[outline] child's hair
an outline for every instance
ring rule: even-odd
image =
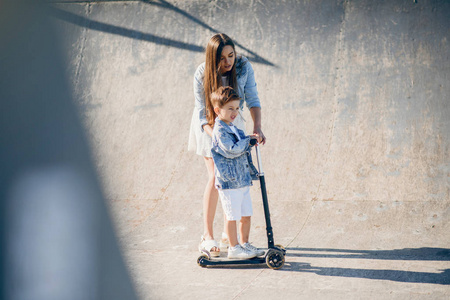
[[[227,103],[231,101],[237,100],[241,100],[239,96],[232,87],[228,86],[225,87],[221,86],[223,87],[219,87],[216,91],[211,94],[211,101],[213,105],[214,108],[217,107],[221,108]]]
[[[216,91],[211,94],[211,102],[214,108],[219,107],[217,108],[221,108],[228,102],[241,99],[234,89],[232,87],[228,86],[224,87],[225,86],[220,86]],[[216,113],[214,117],[217,117]]]

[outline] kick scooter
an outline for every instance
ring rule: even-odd
[[[212,258],[208,250],[202,250],[202,254],[198,257],[197,262],[199,266],[204,267],[239,265],[245,265],[262,264],[266,263],[268,267],[275,270],[283,267],[285,260],[286,249],[279,245],[274,245],[273,233],[270,219],[270,215],[267,194],[264,173],[262,166],[262,164],[259,146],[256,142],[256,139],[252,139],[250,143],[255,146],[257,155],[258,175],[260,182],[266,225],[266,230],[268,241],[268,249],[264,256],[256,257],[249,259],[238,259],[216,258]]]

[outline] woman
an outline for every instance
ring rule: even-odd
[[[248,59],[242,56],[236,56],[235,46],[233,42],[227,35],[221,33],[213,36],[206,47],[206,61],[197,68],[194,78],[194,86],[195,106],[192,118],[189,142],[189,150],[195,151],[199,155],[203,156],[208,174],[208,179],[203,198],[203,211],[204,233],[198,250],[204,249],[210,252],[212,256],[219,256],[220,247],[214,239],[213,228],[213,223],[218,200],[218,192],[214,185],[214,165],[211,155],[211,138],[215,116],[213,107],[210,99],[211,93],[221,86],[232,86],[238,93],[241,98],[240,107],[240,113],[233,124],[245,132],[245,121],[242,116],[244,101],[250,112],[254,124],[253,133],[257,135],[259,143],[265,144],[265,138],[261,128],[261,108],[254,76],[254,71]],[[226,235],[222,234],[223,242],[226,242]]]

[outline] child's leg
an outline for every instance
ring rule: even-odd
[[[230,244],[231,247],[235,247],[238,243],[237,236],[237,228],[236,221],[226,221],[227,226],[227,230],[226,232],[228,236]]]
[[[242,212],[242,216],[240,222],[241,242],[243,247],[247,250],[253,253],[257,256],[264,255],[265,252],[255,247],[249,243],[249,235],[251,223],[251,217],[253,212],[252,207],[249,188],[248,188],[243,191]]]
[[[240,197],[236,197],[236,190],[232,189],[228,189],[224,190],[220,189],[219,192],[223,210],[226,216],[226,222],[225,220],[226,228],[226,234],[228,235],[229,243],[229,247],[234,247],[239,243],[237,239],[237,221],[235,220],[240,220],[241,216],[240,212],[241,208],[241,202],[239,198]]]
[[[242,202],[241,206],[242,216],[240,220],[240,226],[241,244],[243,244],[248,243],[249,239],[249,235],[251,224],[251,217],[253,213],[252,205],[251,201],[250,192],[250,188],[248,187],[244,187],[246,188],[242,188]]]
[[[249,216],[242,216],[240,222],[240,234],[241,244],[243,244],[248,243],[249,239],[249,235],[251,224],[251,217]]]

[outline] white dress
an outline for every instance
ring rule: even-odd
[[[190,129],[188,148],[189,151],[193,151],[197,154],[206,157],[212,157],[211,151],[212,145],[212,140],[210,136],[204,131],[202,132],[200,128],[200,122],[198,116],[199,112],[195,107],[192,117]],[[245,132],[245,121],[242,115],[242,110],[236,118],[232,124]]]
[[[212,140],[210,136],[204,131],[202,132],[200,128],[199,111],[195,106],[194,108],[191,123],[190,130],[188,147],[188,151],[194,151],[198,155],[206,157],[212,157],[211,151],[212,145]],[[245,121],[242,115],[242,110],[239,114],[233,123],[233,125],[245,132]],[[225,77],[222,77],[222,82],[223,86],[227,86],[228,82]]]

